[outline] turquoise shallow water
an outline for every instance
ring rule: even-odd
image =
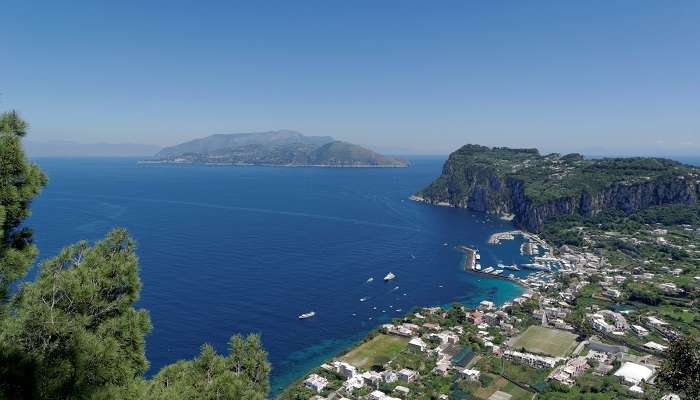
[[[139,306],[149,310],[154,327],[146,343],[152,374],[165,364],[196,355],[205,341],[225,352],[227,339],[234,333],[260,332],[273,365],[272,383],[275,391],[299,377],[307,370],[351,345],[377,326],[418,306],[443,305],[458,302],[473,305],[486,298],[500,303],[518,295],[521,289],[507,281],[482,277],[462,270],[462,255],[453,247],[462,244],[480,247],[484,265],[525,261],[518,253],[519,241],[504,242],[500,247],[485,244],[490,233],[511,229],[510,223],[469,211],[413,203],[406,198],[440,174],[442,158],[416,158],[409,169],[345,169],[140,165],[133,159],[36,159],[50,177],[49,185],[32,207],[34,213],[26,225],[32,228],[43,259],[54,255],[64,245],[81,239],[98,240],[114,226],[126,226],[138,242],[143,290]],[[318,316],[301,322],[296,316],[313,309]],[[398,276],[389,284],[381,280],[390,270]]]

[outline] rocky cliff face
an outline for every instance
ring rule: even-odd
[[[577,214],[588,218],[608,209],[616,209],[631,213],[650,206],[668,204],[696,204],[700,198],[700,177],[695,169],[688,167],[681,175],[658,173],[652,177],[647,176],[631,179],[627,176],[622,176],[596,189],[592,189],[583,180],[580,188],[568,187],[564,196],[551,196],[542,200],[541,196],[536,199],[527,193],[537,193],[538,185],[550,188],[539,181],[543,178],[531,179],[522,170],[511,173],[504,173],[503,165],[486,165],[478,160],[471,160],[470,155],[460,154],[452,154],[444,166],[442,175],[429,186],[416,194],[415,198],[432,204],[448,205],[494,214],[513,214],[515,225],[533,232],[540,231],[547,220],[552,217]],[[529,168],[546,168],[547,164],[526,167]],[[571,171],[570,166],[561,167],[561,169]],[[591,179],[596,178],[586,175],[580,175]],[[571,180],[577,183],[581,179]]]

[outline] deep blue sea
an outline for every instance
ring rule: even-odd
[[[492,232],[512,229],[508,222],[463,210],[429,206],[408,201],[408,197],[440,174],[443,158],[414,158],[409,169],[347,169],[141,165],[134,159],[35,159],[49,176],[49,185],[32,205],[33,215],[25,224],[33,229],[42,260],[55,255],[61,247],[82,239],[97,241],[116,225],[126,227],[137,241],[143,288],[138,306],[149,310],[154,329],[147,339],[147,352],[152,374],[168,363],[197,355],[201,345],[207,341],[225,353],[227,339],[234,333],[260,332],[273,366],[272,383],[275,391],[301,376],[304,372],[351,345],[380,324],[417,306],[446,305],[456,301],[472,305],[485,298],[502,302],[518,295],[522,289],[506,281],[478,276],[462,269],[462,254],[453,247],[460,244],[477,246],[481,251],[483,265],[526,261],[518,253],[519,240],[492,247],[485,243]],[[314,310],[317,317],[299,321],[298,314]],[[398,277],[387,284],[381,278],[391,270]]]

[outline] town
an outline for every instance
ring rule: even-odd
[[[372,332],[361,344],[315,369],[283,394],[282,398],[327,400],[460,399],[516,400],[540,398],[553,391],[570,394],[572,399],[586,392],[608,392],[610,396],[604,398],[681,399],[678,395],[656,387],[656,377],[670,343],[683,335],[698,333],[700,318],[696,302],[700,277],[697,261],[699,228],[688,224],[663,228],[658,224],[640,224],[633,233],[604,231],[593,224],[572,227],[581,240],[579,245],[560,244],[556,247],[535,235],[527,235],[524,245],[531,256],[536,245],[546,249],[546,257],[558,265],[557,270],[533,272],[526,277],[513,279],[525,289],[522,295],[499,306],[485,299],[473,309],[457,304],[447,309],[439,307],[421,308]],[[612,237],[617,241],[633,243],[648,258],[642,259],[599,246]],[[488,245],[497,245],[500,240],[512,240],[518,231],[491,236]],[[474,249],[464,248],[467,264],[475,265]],[[542,237],[558,242],[557,235],[545,232]],[[681,257],[667,256],[673,250],[685,252]],[[650,249],[665,251],[653,253]]]

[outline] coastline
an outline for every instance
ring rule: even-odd
[[[334,360],[338,360],[347,354],[356,349],[361,345],[369,341],[374,337],[382,333],[382,324],[377,320],[378,325],[370,330],[365,335],[356,336],[350,345],[344,347],[330,356],[322,357],[318,357],[319,362],[304,370],[300,377],[291,381],[287,384],[272,389],[271,394],[271,398],[276,399],[281,399],[283,395],[293,388],[302,384],[307,375],[321,366]],[[546,276],[547,281],[551,278],[551,274],[546,274],[541,271],[532,271],[528,273],[526,278],[519,278],[511,279],[505,276],[496,276],[466,269],[462,266],[464,272],[473,272],[473,274],[464,274],[464,276],[473,276],[486,278],[512,285],[515,290],[504,299],[500,299],[493,298],[493,302],[499,307],[509,304],[513,301],[521,297],[531,289],[529,285],[534,281],[543,279]],[[418,305],[401,316],[401,318],[405,319],[416,314],[419,310],[433,308],[437,307],[446,312],[453,304],[457,303],[466,308],[475,308],[479,304],[474,301],[467,302],[458,301],[436,305]],[[465,254],[464,248],[478,252],[478,250],[472,249],[466,246],[461,245],[453,248]],[[505,232],[498,232],[493,235],[501,234]]]

